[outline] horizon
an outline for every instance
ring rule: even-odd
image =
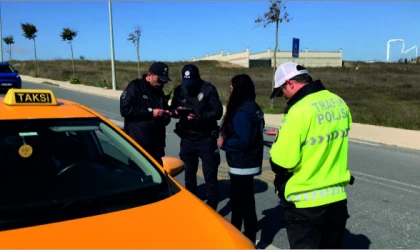
[[[137,24],[143,31],[140,41],[140,62],[153,61],[180,62],[218,53],[222,50],[233,54],[249,48],[251,54],[265,51],[269,48],[274,49],[275,41],[275,23],[266,27],[255,25],[254,20],[265,13],[270,5],[269,1],[243,1],[210,2],[134,1],[112,1],[112,8],[115,60],[122,62],[137,62],[135,46],[127,38]],[[300,38],[300,50],[336,51],[343,48],[343,61],[375,61],[386,62],[387,41],[391,39],[405,39],[405,51],[415,46],[420,37],[407,24],[419,17],[418,13],[420,2],[358,2],[332,2],[284,1],[292,19],[290,23],[281,23],[279,27],[279,50],[284,51],[291,51],[293,37]],[[72,2],[27,2],[17,1],[7,2],[1,1],[2,19],[2,36],[14,35],[15,44],[12,48],[12,60],[25,61],[34,60],[33,41],[23,38],[20,23],[32,23],[37,27],[36,50],[38,61],[61,59],[71,60],[70,47],[68,43],[61,40],[59,35],[64,27],[68,27],[79,32],[73,41],[74,59],[78,60],[83,56],[85,60],[98,61],[111,60],[108,6],[108,1]],[[409,59],[416,57],[413,49],[406,54],[401,54],[402,43],[391,43],[390,54],[390,62],[405,58]],[[9,59],[8,46],[2,41],[4,61]],[[172,13],[178,13],[175,18]]]

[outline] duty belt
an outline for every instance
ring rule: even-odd
[[[203,132],[198,132],[190,130],[185,130],[183,134],[184,134],[184,138],[191,140],[198,141],[196,140],[201,140],[207,137],[211,137],[211,132],[209,133],[208,131],[207,133]]]

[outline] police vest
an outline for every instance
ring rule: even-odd
[[[324,89],[307,95],[293,105],[284,116],[279,131],[270,151],[273,163],[290,170],[293,174],[286,184],[284,192],[285,197],[289,202],[293,202],[297,208],[314,207],[339,201],[347,198],[345,187],[350,181],[351,175],[348,169],[348,133],[351,127],[352,119],[350,111],[343,99],[327,90]]]
[[[245,102],[238,107],[237,111],[243,111],[247,113],[248,117],[250,117],[251,127],[251,131],[249,135],[250,139],[248,146],[241,150],[232,152],[226,151],[226,159],[229,166],[228,170],[230,174],[237,175],[257,175],[261,174],[262,170],[262,166],[264,150],[263,131],[265,123],[264,118],[264,113],[255,101],[251,100]],[[229,130],[233,132],[232,122],[229,125]]]

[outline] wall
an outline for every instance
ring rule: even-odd
[[[276,54],[277,60],[276,61],[277,66],[284,62],[289,61],[294,61],[306,67],[342,67],[342,48],[338,51],[310,51],[306,48],[304,51],[300,51],[299,58],[292,58],[292,54],[291,51],[278,51]],[[208,60],[212,60],[223,61],[238,64],[244,67],[249,67],[249,60],[260,60],[264,59],[271,60],[271,65],[274,65],[274,53],[269,47],[268,51],[251,54],[249,48],[245,48],[247,49],[244,51],[232,54],[228,51],[225,55],[223,49],[220,53],[211,55],[206,54],[206,56],[199,58],[193,57],[192,61]]]

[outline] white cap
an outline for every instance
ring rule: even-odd
[[[308,74],[308,72],[305,68],[305,70],[298,70],[297,67],[300,66],[296,63],[292,62],[287,62],[282,64],[276,69],[275,76],[275,86],[271,95],[270,94],[270,99],[272,99],[278,95],[280,91],[280,87],[284,84],[285,84],[285,81],[290,79],[298,75],[304,74]]]

